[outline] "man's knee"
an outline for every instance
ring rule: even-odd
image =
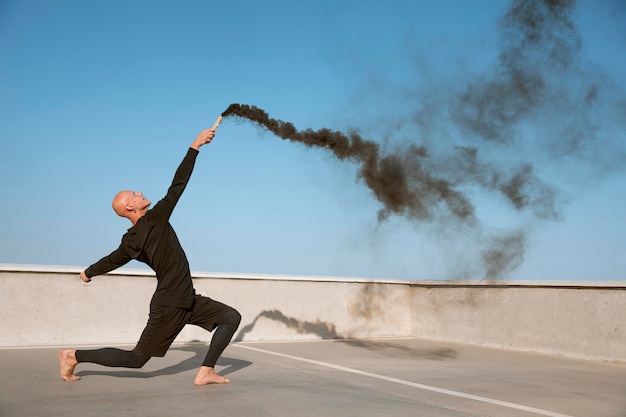
[[[137,353],[134,351],[132,351],[132,355],[128,358],[128,362],[126,363],[125,367],[130,368],[141,368],[148,362],[151,357],[146,355],[141,355]]]
[[[220,324],[225,324],[230,325],[236,327],[238,327],[241,321],[241,316],[239,312],[233,308],[232,308],[227,311],[224,314],[220,320]]]

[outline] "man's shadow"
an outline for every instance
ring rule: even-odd
[[[81,376],[102,375],[123,378],[151,378],[159,376],[179,374],[180,373],[199,368],[207,352],[208,346],[201,344],[193,343],[171,348],[170,350],[176,350],[188,352],[193,352],[194,356],[186,359],[177,364],[153,371],[123,370],[118,371],[108,370],[98,371],[100,370],[88,370],[76,372],[76,375]],[[253,363],[245,360],[223,357],[218,360],[217,365],[227,367],[218,371],[219,375],[226,376],[249,366]]]

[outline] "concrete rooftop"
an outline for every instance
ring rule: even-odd
[[[533,416],[626,417],[626,364],[564,358],[416,338],[388,339],[299,341],[295,342],[240,342],[229,345],[216,369],[234,381],[227,385],[195,387],[192,379],[207,350],[203,343],[176,344],[164,358],[154,358],[142,369],[107,368],[92,364],[79,364],[75,372],[83,378],[76,382],[64,382],[59,378],[57,348],[0,348],[0,417],[82,416],[121,416],[128,417],[191,416],[318,417],[322,416],[361,417],[378,416],[529,417]]]

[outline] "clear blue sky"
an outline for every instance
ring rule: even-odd
[[[626,4],[621,0],[580,0],[569,15],[575,30],[562,36],[579,36],[580,44],[568,69],[547,68],[544,92],[509,108],[506,101],[494,101],[489,89],[502,80],[503,33],[497,23],[511,5],[504,0],[386,1],[160,1],[4,0],[0,2],[0,211],[0,263],[88,266],[116,248],[130,223],[114,215],[109,203],[116,192],[125,188],[144,192],[154,203],[164,195],[175,169],[198,131],[210,126],[231,102],[260,106],[273,117],[294,123],[298,128],[355,130],[390,153],[406,142],[429,147],[430,167],[450,180],[458,169],[450,157],[461,146],[477,149],[482,162],[506,175],[522,166],[532,166],[533,178],[553,192],[554,215],[548,217],[532,209],[517,210],[498,193],[470,183],[457,185],[475,207],[476,225],[458,224],[443,214],[421,222],[397,214],[380,223],[376,216],[382,206],[358,177],[356,165],[338,161],[325,151],[283,141],[248,122],[225,119],[214,142],[200,151],[193,177],[171,220],[184,245],[193,271],[343,276],[403,279],[485,278],[485,255],[499,250],[497,242],[515,242],[515,252],[499,251],[507,263],[500,278],[538,280],[625,280],[626,272]],[[507,140],[493,141],[467,129],[467,122],[481,114],[460,99],[469,92],[490,103],[486,119],[505,106]],[[541,68],[547,58],[532,50],[522,70]],[[522,116],[510,121],[511,112]]]

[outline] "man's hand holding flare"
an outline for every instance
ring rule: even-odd
[[[221,114],[216,121],[212,128],[202,131],[196,138],[192,143],[190,147],[197,150],[202,146],[207,144],[211,142],[215,135],[217,129],[222,120]]]

